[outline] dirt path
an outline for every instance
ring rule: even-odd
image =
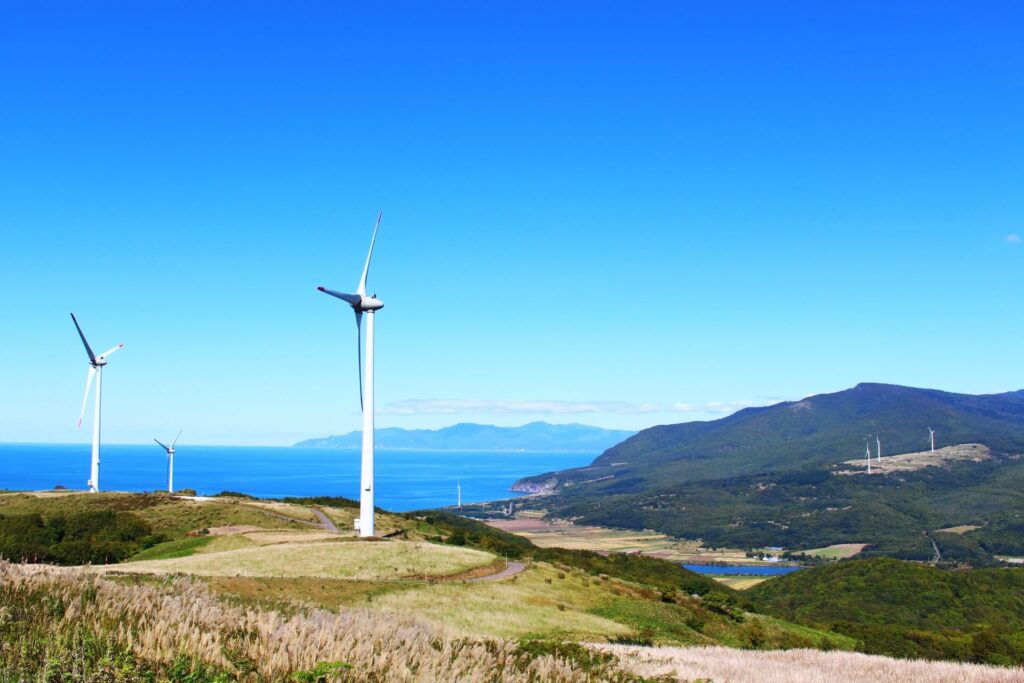
[[[311,506],[310,510],[319,518],[320,522],[319,526],[325,530],[332,533],[339,533],[339,530],[335,524],[324,512],[317,508]]]
[[[469,582],[478,582],[504,580],[512,577],[522,572],[526,567],[525,563],[519,562],[507,562],[504,570],[498,573],[466,580]]]

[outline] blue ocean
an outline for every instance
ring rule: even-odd
[[[508,488],[520,477],[589,464],[598,453],[405,451],[378,450],[375,457],[376,505],[397,512],[455,505],[457,485],[461,483],[463,504],[516,497]],[[220,447],[179,444],[174,463],[174,489],[191,488],[204,495],[230,490],[261,497],[336,495],[359,499],[360,451],[289,447]],[[71,489],[86,490],[91,453],[90,444],[0,444],[0,489],[17,490],[50,489],[59,485]],[[159,446],[153,445],[104,445],[101,455],[101,490],[138,492],[167,489],[167,456]]]
[[[804,568],[797,566],[762,566],[740,565],[731,566],[702,564],[682,564],[683,567],[697,573],[717,575],[762,576],[774,576],[787,574]]]

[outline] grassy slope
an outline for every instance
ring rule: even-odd
[[[464,633],[522,638],[545,637],[616,638],[664,643],[729,643],[748,647],[815,646],[830,638],[834,647],[850,647],[852,641],[744,612],[744,599],[732,591],[669,562],[629,555],[602,556],[594,552],[536,548],[528,541],[463,518],[437,513],[428,517],[381,515],[409,540],[380,543],[334,542],[307,543],[316,532],[309,526],[266,514],[267,505],[235,498],[203,502],[150,494],[102,494],[46,497],[20,496],[0,497],[0,511],[52,515],[64,510],[125,509],[165,531],[172,539],[136,554],[130,563],[117,565],[117,571],[181,571],[215,575],[204,579],[213,589],[242,603],[298,610],[301,603],[313,603],[332,610],[353,606],[391,613],[413,614]],[[509,581],[477,583],[393,580],[412,575],[453,573],[491,562],[500,554],[533,562],[526,572]],[[182,537],[188,530],[232,525],[264,529],[217,536]],[[326,513],[341,520],[351,515],[351,507],[318,500]],[[273,506],[272,513],[301,519],[305,507],[291,509]]]

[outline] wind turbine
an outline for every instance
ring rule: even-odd
[[[930,437],[930,447],[932,453],[935,449],[934,444],[934,436],[935,432],[929,425],[928,429]]]
[[[882,459],[881,453],[880,438],[877,434],[876,437],[876,448],[877,458],[880,465],[881,457]]]
[[[74,314],[70,313],[87,354],[90,366],[87,379],[78,426],[80,428],[83,420],[90,389],[94,378],[96,382],[94,409],[94,423],[92,441],[92,452],[90,478],[87,483],[91,492],[99,492],[100,441],[101,427],[101,397],[102,369],[107,363],[107,358],[125,345],[120,344],[97,356],[93,352]]]
[[[374,338],[374,313],[384,305],[375,295],[366,296],[366,282],[376,237],[382,217],[382,210],[378,215],[361,278],[355,294],[342,293],[319,286],[318,290],[344,301],[351,306],[355,314],[357,333],[357,357],[360,380],[360,402],[363,415],[360,503],[359,531],[361,537],[374,537],[374,404],[373,400]],[[363,313],[367,313],[366,340],[365,380],[361,348],[362,344],[361,326]]]
[[[179,433],[172,442],[170,446],[166,445],[154,438],[154,441],[166,451],[168,458],[168,482],[167,487],[168,493],[173,493],[173,462],[175,451],[174,447],[182,432],[180,429]]]
[[[867,472],[870,476],[871,472],[871,455],[869,443],[869,439],[866,439],[866,452],[867,468]]]
[[[461,496],[461,484],[459,481],[457,484],[457,507],[460,511],[462,509]]]

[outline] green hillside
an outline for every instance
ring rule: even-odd
[[[543,475],[519,482],[519,488],[554,486],[554,495],[543,497],[543,506],[554,516],[615,527],[656,530],[679,537],[703,540],[706,545],[744,547],[782,546],[793,551],[839,543],[868,543],[867,553],[922,560],[934,558],[934,539],[943,561],[990,562],[995,554],[1024,554],[1024,537],[1019,532],[1024,516],[1024,392],[978,396],[864,383],[850,390],[762,408],[745,410],[721,420],[658,427],[646,430],[601,455],[592,466]],[[863,456],[865,435],[881,435],[884,455],[927,450],[927,426],[936,429],[940,445],[978,443],[992,449],[986,459],[949,462],[939,466],[872,476],[841,476],[836,472],[860,468],[841,464]],[[982,528],[962,536],[930,533],[936,529],[961,524],[974,524]]]
[[[809,625],[825,626],[859,639],[862,651],[898,656],[950,658],[998,663],[1024,662],[1024,569],[993,569],[952,571],[884,558],[846,561],[793,573],[761,584],[747,592],[763,609],[780,617]]]

